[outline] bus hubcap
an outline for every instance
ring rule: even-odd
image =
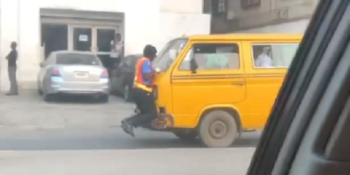
[[[219,139],[225,136],[227,132],[227,128],[226,124],[222,121],[215,121],[211,124],[210,129],[210,135],[214,138]]]

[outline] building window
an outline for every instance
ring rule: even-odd
[[[204,14],[211,14],[215,16],[226,16],[227,10],[227,6],[228,0],[203,0],[203,10],[202,10]]]
[[[213,15],[218,17],[221,16],[226,16],[227,14],[227,0],[211,0],[212,13]]]
[[[216,0],[218,1],[217,4],[218,4],[217,11],[220,13],[225,13],[226,11],[226,2],[228,1],[224,0]]]
[[[254,68],[288,68],[295,55],[296,52],[299,46],[299,44],[295,43],[285,43],[277,44],[279,43],[274,43],[272,44],[253,44],[252,47],[252,53],[254,65],[253,64]]]
[[[203,0],[203,13],[206,14],[211,14],[211,10],[212,12],[211,7],[211,0]]]
[[[259,7],[261,4],[261,0],[241,0],[241,8],[243,9],[247,9],[255,7]]]
[[[218,44],[194,44],[188,52],[180,65],[179,70],[186,71],[190,71],[190,60],[193,59],[197,62],[198,70],[223,70],[240,69],[240,59],[238,45],[233,43],[231,44],[222,44],[216,43]]]

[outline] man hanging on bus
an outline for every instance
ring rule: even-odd
[[[143,57],[139,59],[136,65],[135,70],[133,94],[136,105],[140,112],[136,114],[131,117],[127,118],[122,121],[122,127],[124,131],[133,136],[134,136],[133,128],[139,126],[148,122],[151,123],[158,115],[155,101],[154,96],[152,93],[153,89],[153,85],[152,83],[156,72],[154,68],[153,68],[151,64],[152,60],[156,57],[157,51],[155,47],[151,45],[146,45],[143,51]]]

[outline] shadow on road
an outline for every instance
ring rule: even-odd
[[[71,96],[65,95],[58,95],[54,97],[54,99],[49,103],[58,104],[78,104],[76,103],[83,104],[99,104],[104,103],[96,96],[91,96],[73,95],[69,95]]]
[[[120,149],[151,149],[178,148],[205,148],[202,143],[198,140],[192,141],[183,141],[179,139],[166,139],[168,140],[162,139],[163,140],[155,139],[136,139],[138,140],[134,142],[138,144],[127,145],[127,147],[117,147]],[[257,138],[243,138],[236,140],[233,145],[232,148],[243,147],[256,147],[258,143],[259,139]],[[123,145],[118,145],[121,146]]]

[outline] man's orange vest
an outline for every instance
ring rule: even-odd
[[[137,61],[137,63],[135,69],[134,84],[134,88],[136,88],[144,90],[148,92],[152,92],[152,86],[147,85],[143,80],[142,66],[143,64],[147,59],[148,58],[143,57],[141,58]]]

